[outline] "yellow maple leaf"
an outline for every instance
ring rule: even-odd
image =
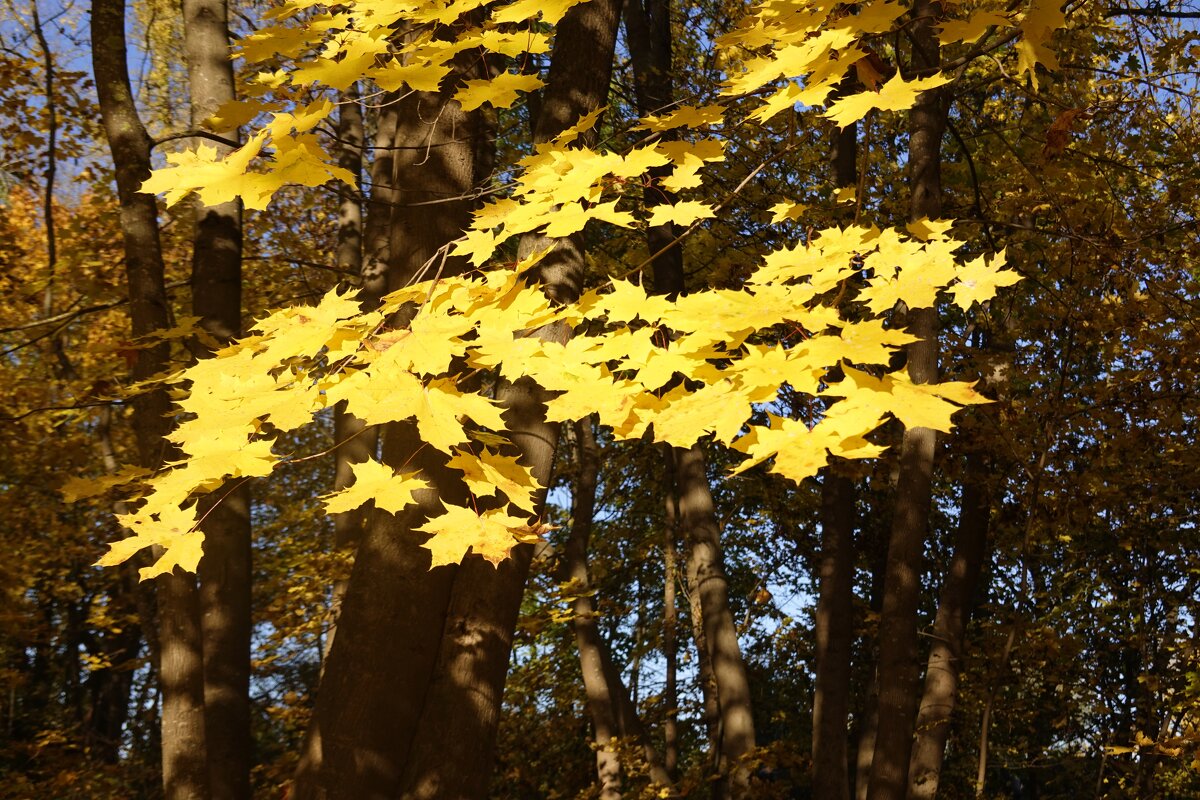
[[[1005,255],[1002,250],[994,259],[990,260],[985,256],[981,256],[970,262],[959,267],[957,275],[959,281],[948,289],[955,304],[966,311],[975,302],[983,303],[991,299],[999,288],[1015,284],[1022,279],[1018,272],[1001,269],[1005,262]]]
[[[978,11],[968,19],[962,20],[945,20],[940,23],[939,41],[943,46],[960,42],[967,44],[972,44],[978,41],[990,27],[1011,27],[1012,23],[1008,18],[998,13],[990,11]]]
[[[845,396],[832,407],[841,415],[861,413],[879,415],[889,413],[909,428],[922,427],[948,433],[953,429],[952,415],[962,409],[956,404],[965,405],[991,402],[972,389],[971,383],[949,382],[933,384],[915,384],[905,372],[892,373],[879,378],[846,366],[844,380],[830,387],[827,393],[832,396]]]
[[[397,513],[405,507],[415,503],[414,492],[430,488],[430,484],[413,473],[399,473],[377,461],[371,459],[350,465],[356,481],[349,487],[324,496],[323,500],[327,513],[336,514],[351,510],[373,500],[378,508],[393,514]]]
[[[149,546],[161,546],[163,551],[154,564],[139,571],[141,581],[172,572],[177,565],[188,572],[194,572],[202,556],[203,533],[194,530],[197,523],[195,505],[183,510],[176,505],[160,506],[147,506],[132,514],[118,515],[117,520],[136,535],[111,543],[110,548],[95,564],[99,566],[113,566],[129,559],[135,553]]]
[[[507,108],[517,101],[517,93],[533,91],[544,86],[544,82],[535,75],[504,72],[492,79],[468,80],[453,98],[460,103],[463,111],[470,111],[480,107],[485,102],[496,108]]]
[[[513,457],[504,456],[485,448],[477,455],[469,451],[455,450],[454,455],[448,462],[448,466],[462,471],[469,490],[477,496],[494,496],[498,490],[503,493],[512,504],[532,515],[536,513],[535,493],[542,488],[530,470]]]
[[[443,64],[427,63],[415,63],[403,64],[397,61],[390,61],[386,65],[367,70],[366,75],[376,82],[384,91],[396,91],[406,85],[414,91],[431,92],[438,91],[442,80],[449,72],[451,67]]]
[[[797,220],[806,212],[808,208],[805,204],[786,201],[780,201],[772,206],[769,210],[772,214],[771,223],[776,224],[788,220]]]
[[[724,106],[714,104],[701,107],[686,105],[680,107],[668,114],[660,116],[645,116],[633,130],[648,130],[654,132],[660,132],[681,127],[697,128],[721,124],[725,110]]]
[[[672,205],[662,204],[655,206],[646,223],[650,228],[669,223],[686,227],[699,220],[715,217],[715,213],[711,206],[698,201],[682,201]]]
[[[500,7],[492,13],[492,18],[495,23],[520,22],[532,19],[540,13],[542,20],[551,25],[556,25],[570,8],[585,0],[516,0],[516,1]]]
[[[458,506],[449,506],[443,514],[430,520],[414,530],[432,535],[421,545],[432,553],[431,567],[460,563],[469,552],[478,555],[496,567],[510,555],[512,548],[521,541],[518,536],[528,537],[531,529],[527,521],[498,510],[484,512],[482,515],[471,509]]]
[[[431,447],[442,452],[451,453],[455,445],[464,444],[469,438],[461,422],[464,417],[493,430],[503,430],[505,426],[501,414],[501,409],[490,400],[478,394],[459,390],[452,379],[436,379],[424,386],[415,409],[418,431],[423,441]]]
[[[865,91],[854,94],[831,103],[823,115],[842,128],[863,118],[870,110],[903,110],[911,107],[920,93],[949,83],[951,79],[948,75],[942,74],[906,81],[897,73],[876,92]]]

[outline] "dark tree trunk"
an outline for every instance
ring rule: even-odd
[[[155,197],[138,192],[149,173],[151,142],[139,118],[130,86],[125,36],[125,9],[123,0],[95,0],[91,17],[93,67],[103,124],[114,163],[120,208],[132,336],[136,338],[170,327]],[[169,800],[189,800],[209,797],[204,712],[203,661],[198,602],[194,579],[177,572],[157,578],[160,619],[160,683],[162,690],[162,756],[164,796]],[[141,465],[156,469],[166,458],[169,400],[164,390],[140,393],[132,402],[134,427]],[[166,343],[138,349],[132,379],[143,380],[165,369],[169,353]]]
[[[826,467],[822,492],[822,532],[819,568],[819,593],[815,624],[815,678],[813,708],[813,795],[824,800],[848,800],[850,788],[847,757],[847,723],[849,707],[851,645],[853,636],[852,612],[854,556],[852,546],[855,495],[852,479],[838,472],[838,464]]]
[[[352,483],[353,473],[350,465],[363,462],[373,457],[377,439],[358,419],[345,413],[345,402],[340,402],[334,407],[335,491],[343,489]],[[360,190],[344,187],[339,212],[336,264],[346,280],[356,279],[361,282],[363,269],[363,211]],[[349,172],[357,183],[361,183],[364,134],[363,108],[356,84],[340,98],[338,123],[338,165]],[[337,514],[334,518],[335,547],[351,554],[361,538],[362,521],[369,508],[362,507]],[[331,589],[331,619],[324,645],[322,668],[336,634],[336,623],[347,582],[339,578],[333,582]],[[374,305],[376,301],[370,300],[365,304]]]
[[[965,634],[986,553],[990,511],[990,500],[986,487],[986,468],[982,454],[970,451],[967,456],[958,529],[952,559],[943,584],[927,663],[924,688],[916,724],[916,739],[910,764],[908,797],[912,800],[932,800],[936,798],[951,719],[956,703]]]
[[[855,560],[852,544],[856,500],[854,483],[839,464],[824,468],[821,491],[822,505],[821,551],[818,572],[818,599],[815,621],[815,669],[812,746],[814,796],[823,800],[849,800],[850,784],[847,757],[847,744],[853,627],[853,576]],[[835,184],[838,188],[857,185],[858,169],[857,123],[837,131],[833,156]],[[852,90],[856,82],[849,75],[843,82],[841,91]]]
[[[296,798],[395,798],[399,793],[440,642],[455,566],[429,571],[430,557],[411,530],[441,509],[441,495],[460,502],[466,499],[465,487],[445,466],[445,458],[424,448],[412,459],[419,446],[413,426],[401,423],[387,426],[383,438],[383,462],[421,471],[440,491],[422,492],[417,505],[396,516],[376,510],[364,527],[317,697],[314,718],[296,777]],[[450,100],[452,89],[439,93],[411,93],[386,108],[380,122],[380,141],[387,137],[387,148],[373,166],[374,189],[384,195],[369,205],[363,299],[367,305],[413,278],[437,251],[458,236],[469,220],[469,202],[426,203],[470,194],[474,174],[469,116]],[[461,79],[474,77],[461,62],[456,73]],[[384,177],[379,161],[386,158],[393,171]],[[388,264],[385,270],[378,259],[386,252]]]
[[[249,800],[252,751],[250,729],[251,545],[249,484],[237,479],[218,490],[203,505],[204,556],[198,566],[201,624],[204,652],[204,693],[211,796],[216,800]],[[241,334],[242,254],[241,205],[237,200],[206,208],[197,199],[191,284],[193,311],[209,336],[223,345]],[[228,10],[225,0],[183,0],[184,43],[187,56],[191,101],[191,123],[193,130],[206,130],[205,121],[227,102],[235,98],[228,25]],[[237,130],[211,130],[227,139],[236,140]],[[230,148],[218,145],[219,153]]]
[[[878,726],[870,779],[870,800],[904,800],[913,740],[913,727],[920,699],[919,680],[918,612],[924,545],[928,528],[936,435],[933,429],[916,427],[904,431],[880,623]],[[936,90],[921,94],[910,113],[909,152],[910,219],[936,219],[941,213],[941,144],[947,112],[943,94]],[[906,348],[908,373],[915,384],[937,382],[937,313],[935,307],[908,311],[908,331],[920,339]],[[913,66],[925,68],[941,63],[934,28],[941,7],[935,0],[915,0],[910,29],[914,52]]]

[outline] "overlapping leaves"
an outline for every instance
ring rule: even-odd
[[[952,257],[959,244],[932,225],[922,238],[869,228],[824,231],[804,247],[773,252],[742,289],[701,292],[668,301],[620,279],[570,305],[554,307],[522,273],[536,258],[506,269],[416,284],[389,296],[380,310],[363,314],[350,296],[333,291],[316,306],[284,309],[257,323],[257,333],[180,373],[176,383],[188,391],[178,404],[181,422],[171,437],[185,456],[153,479],[144,504],[120,519],[135,535],[115,544],[100,563],[113,564],[152,544],[166,552],[143,578],[180,566],[194,568],[200,553],[196,498],[232,479],[266,475],[290,459],[272,447],[278,433],[300,427],[337,402],[368,424],[413,420],[424,446],[443,452],[475,497],[495,496],[502,508],[448,507],[418,530],[437,564],[458,562],[469,550],[496,562],[516,542],[537,535],[533,495],[540,487],[514,453],[484,442],[504,442],[505,419],[490,393],[498,378],[530,377],[552,394],[546,410],[549,420],[578,420],[594,413],[618,440],[644,437],[685,447],[706,436],[749,456],[739,469],[770,461],[772,470],[798,482],[815,473],[829,457],[860,458],[878,455],[882,448],[867,437],[887,418],[946,431],[956,409],[982,400],[966,383],[914,385],[905,374],[884,371],[895,349],[914,340],[909,334],[888,328],[873,309],[878,298],[905,294],[910,302],[933,302],[937,290],[971,283],[971,300],[985,299],[1010,274],[978,260],[963,266]],[[369,462],[355,466],[356,484],[324,498],[329,511],[346,511],[372,499],[382,512],[399,513],[428,488],[423,477]],[[807,418],[756,420],[786,384],[796,393],[822,399]],[[572,327],[575,335],[564,344],[527,334],[552,322]],[[403,307],[416,310],[403,328],[390,329],[382,321]],[[853,313],[844,317],[829,304],[834,294],[847,298]],[[839,364],[844,378],[833,383],[829,372]]]

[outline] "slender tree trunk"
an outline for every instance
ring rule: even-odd
[[[601,800],[621,800],[621,762],[611,744],[616,734],[615,701],[604,667],[603,644],[597,624],[595,603],[592,597],[587,560],[587,553],[594,514],[595,498],[600,462],[600,452],[593,433],[591,420],[585,420],[575,425],[578,456],[570,534],[563,551],[560,583],[569,585],[574,595],[572,602],[572,622],[579,654],[581,673],[589,711],[593,723],[597,770]]]
[[[694,579],[693,590],[699,597],[703,628],[709,653],[720,713],[720,731],[718,770],[732,797],[740,797],[747,789],[749,777],[746,768],[737,762],[756,747],[748,677],[737,639],[736,625],[729,605],[728,584],[724,571],[719,529],[705,468],[704,453],[698,444],[689,449],[677,448],[677,478],[679,486],[681,524],[689,544],[689,571]]]
[[[880,625],[878,726],[870,782],[871,800],[902,800],[906,792],[913,739],[913,726],[919,702],[918,619],[923,551],[929,521],[936,431],[917,427],[904,431]],[[910,114],[909,176],[910,194],[910,219],[937,218],[941,211],[941,142],[946,120],[946,108],[942,93],[933,91],[922,94]],[[907,330],[921,340],[906,347],[909,377],[917,384],[937,381],[937,308],[909,310]],[[936,66],[940,60],[934,27],[941,7],[936,0],[915,0],[910,29],[914,52],[914,64],[921,67]]]
[[[926,670],[924,690],[917,718],[916,735],[909,772],[908,797],[912,800],[931,800],[936,797],[951,719],[956,703],[965,634],[986,552],[990,506],[986,483],[986,468],[982,454],[970,451],[967,456],[960,516],[954,552],[942,589]]]
[[[688,559],[687,566],[689,613],[697,658],[697,682],[700,686],[703,703],[703,715],[712,769],[716,772],[720,751],[720,711],[715,677],[712,668],[712,661],[703,623],[703,617],[699,595],[696,589],[698,578],[692,571],[695,566],[694,561]]]
[[[155,197],[139,193],[141,183],[149,176],[151,142],[139,118],[130,86],[125,37],[125,9],[123,0],[96,0],[92,6],[91,27],[93,66],[103,124],[113,158],[120,208],[132,332],[134,339],[170,327]],[[157,578],[160,619],[160,680],[162,691],[162,757],[164,796],[169,800],[208,798],[202,650],[197,592],[192,577],[176,573]],[[169,432],[169,399],[163,390],[140,393],[132,402],[135,436],[142,465],[152,469],[160,465],[168,454],[164,436]],[[135,382],[164,370],[169,353],[166,343],[139,349],[133,372]]]
[[[630,692],[624,683],[598,627],[595,602],[591,594],[587,559],[588,545],[594,516],[595,492],[601,456],[589,422],[577,423],[580,458],[570,537],[564,549],[561,582],[571,584],[575,593],[572,603],[573,619],[585,688],[596,731],[597,763],[602,795],[615,798],[620,796],[620,765],[615,753],[607,745],[612,737],[637,741],[641,747],[651,779],[656,785],[670,789],[672,780],[663,758],[650,742]]]
[[[678,661],[678,619],[676,593],[676,577],[678,570],[678,495],[673,458],[668,450],[666,459],[668,469],[664,540],[663,647],[665,666],[663,698],[665,707],[663,726],[663,765],[668,776],[675,779],[678,760],[678,698],[677,683]]]
[[[822,493],[822,533],[819,572],[819,593],[815,624],[816,663],[813,708],[813,795],[824,800],[849,800],[849,783],[847,752],[847,723],[849,707],[851,643],[853,635],[852,615],[854,554],[852,548],[854,521],[854,488],[852,480],[839,472],[837,464],[826,467]]]
[[[250,730],[251,545],[249,484],[243,479],[226,484],[206,501],[201,528],[205,535],[205,552],[198,568],[201,623],[204,645],[204,693],[211,796],[216,800],[249,800],[252,745]],[[206,208],[197,199],[192,274],[193,311],[208,334],[221,345],[241,334],[242,254],[241,204],[237,200]],[[224,104],[235,99],[233,68],[230,54],[227,6],[225,0],[183,0],[184,32],[191,100],[191,125],[194,130],[208,129],[204,122]],[[217,134],[235,141],[237,130],[212,130]],[[218,144],[218,152],[230,150]]]
[[[854,522],[855,488],[852,480],[835,464],[825,467],[822,483],[822,535],[818,579],[819,591],[815,622],[815,674],[813,712],[813,789],[815,797],[830,800],[848,800],[850,784],[847,757],[847,735],[851,669],[854,552],[852,545]],[[833,156],[834,180],[838,188],[857,185],[857,123],[837,131]],[[854,86],[854,78],[848,75],[841,88],[845,92]]]
[[[366,461],[374,455],[376,439],[366,431],[362,421],[345,413],[345,402],[334,407],[335,491],[343,489],[352,484],[353,474],[351,465]],[[336,265],[343,274],[361,280],[363,269],[363,209],[359,191],[345,187],[339,213]],[[352,174],[357,184],[361,182],[364,133],[363,111],[357,83],[341,96],[337,129],[338,139],[338,165]],[[342,552],[352,553],[360,540],[363,520],[369,509],[361,507],[337,514],[334,518],[335,547]],[[331,619],[322,654],[322,670],[336,634],[336,624],[347,582],[340,578],[334,581],[331,590]]]
[[[719,525],[716,519],[702,450],[698,445],[688,449],[677,448],[671,460],[678,493],[679,525],[688,544],[689,571],[699,603],[720,718],[717,765],[722,778],[718,793],[730,788],[734,795],[744,791],[749,776],[737,766],[737,760],[755,748],[755,741],[748,680],[728,602],[728,588],[721,555]],[[640,114],[653,113],[672,103],[670,5],[666,0],[628,0],[624,19],[635,71],[635,87]],[[655,292],[674,296],[685,291],[682,252],[675,242],[674,226],[668,223],[647,230],[647,242],[651,255]],[[646,191],[645,203],[648,209],[672,201],[672,195],[654,183]],[[662,176],[652,172],[652,182]]]

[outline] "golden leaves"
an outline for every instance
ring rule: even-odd
[[[454,99],[458,101],[464,111],[470,111],[479,107],[486,102],[496,108],[507,108],[516,101],[518,92],[530,92],[542,87],[546,84],[535,75],[509,73],[505,72],[490,80],[469,80],[456,94]]]
[[[459,563],[468,552],[478,555],[496,567],[508,557],[513,547],[525,538],[529,537],[532,531],[528,522],[500,511],[487,511],[481,514],[470,508],[450,505],[445,513],[430,520],[414,530],[432,535],[421,545],[430,551],[432,567]]]
[[[906,81],[898,73],[879,88],[878,92],[865,91],[838,100],[830,104],[824,115],[842,128],[863,118],[870,110],[902,110],[911,107],[919,93],[947,84],[951,80],[949,76],[942,74]]]
[[[414,492],[431,487],[425,480],[411,473],[401,474],[373,459],[351,465],[355,481],[351,486],[324,497],[324,503],[327,513],[334,514],[352,510],[372,500],[379,509],[395,514],[407,506],[415,503]]]

